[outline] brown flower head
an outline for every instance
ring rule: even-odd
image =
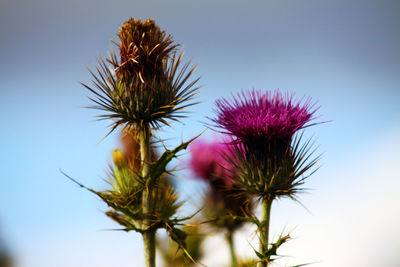
[[[89,97],[95,104],[92,108],[103,110],[107,113],[98,116],[102,119],[109,119],[113,120],[111,132],[120,126],[126,129],[140,128],[153,129],[169,124],[169,120],[177,121],[185,116],[185,108],[194,104],[191,100],[197,92],[198,87],[195,85],[199,79],[190,80],[195,67],[189,68],[190,62],[182,64],[183,52],[178,53],[174,49],[179,45],[173,45],[171,36],[167,34],[155,24],[153,20],[149,19],[143,22],[132,18],[123,24],[119,31],[120,44],[116,43],[119,48],[120,58],[115,51],[110,51],[110,57],[104,60],[100,57],[96,69],[97,73],[90,72],[93,77],[92,84],[82,84],[92,92],[94,97]]]
[[[172,37],[168,35],[157,26],[153,20],[149,19],[143,22],[139,19],[135,20],[132,18],[126,21],[120,29],[118,34],[121,43],[119,44],[120,56],[120,63],[115,65],[117,74],[128,80],[135,78],[143,82],[151,80],[155,77],[160,78],[164,76],[165,61],[167,60],[171,52],[179,45],[172,45]]]

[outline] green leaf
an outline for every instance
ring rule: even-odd
[[[150,171],[148,176],[143,178],[146,180],[149,180],[150,184],[156,182],[158,178],[167,172],[166,167],[171,160],[175,157],[176,157],[179,152],[187,148],[190,143],[196,139],[199,135],[186,142],[183,142],[173,150],[166,150],[159,159],[150,166]]]

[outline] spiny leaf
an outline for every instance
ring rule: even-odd
[[[190,143],[195,140],[198,136],[197,136],[186,142],[182,142],[182,143],[172,150],[166,150],[158,160],[151,165],[150,170],[148,177],[145,177],[146,180],[150,179],[151,182],[155,182],[160,176],[166,172],[166,167],[171,160],[181,151],[187,148]]]

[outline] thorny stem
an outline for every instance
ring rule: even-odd
[[[231,260],[231,267],[238,267],[237,260],[235,252],[234,240],[233,235],[234,231],[230,230],[229,229],[226,237],[229,245]]]
[[[139,134],[140,150],[142,166],[142,176],[144,177],[148,176],[150,169],[151,160],[150,137],[149,129],[144,128],[144,129],[139,130]],[[142,235],[143,237],[145,257],[145,267],[155,267],[155,230],[150,229],[144,231]],[[150,226],[151,222],[149,217],[151,213],[152,201],[152,197],[151,186],[148,186],[143,192],[142,201],[144,218],[142,228],[143,230]]]
[[[259,252],[263,254],[264,254],[268,251],[269,243],[269,231],[270,215],[271,207],[273,199],[263,199],[262,206],[261,220],[261,224],[259,228],[259,241],[260,239]],[[266,262],[260,262],[257,267],[266,267],[268,263]]]

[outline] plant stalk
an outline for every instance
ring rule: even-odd
[[[147,231],[142,234],[143,238],[144,246],[145,266],[148,267],[155,267],[155,231]]]
[[[263,199],[262,205],[261,222],[259,229],[260,236],[259,237],[260,241],[259,250],[260,253],[264,254],[268,251],[269,245],[269,233],[270,215],[271,207],[273,199]],[[266,262],[260,262],[257,267],[265,267],[269,264]]]
[[[152,189],[150,184],[143,192],[142,200],[144,220],[143,221],[142,229],[144,232],[142,233],[144,245],[144,249],[145,267],[155,267],[155,230],[148,229],[151,224],[152,203]],[[149,129],[146,128],[139,130],[139,136],[140,150],[142,166],[142,177],[145,177],[149,174],[151,161],[151,157],[150,136]],[[146,181],[147,186],[148,185],[148,181]]]
[[[238,267],[238,265],[235,251],[234,238],[234,234],[233,236],[234,231],[230,230],[229,230],[226,237],[229,245],[231,260],[231,267]]]

